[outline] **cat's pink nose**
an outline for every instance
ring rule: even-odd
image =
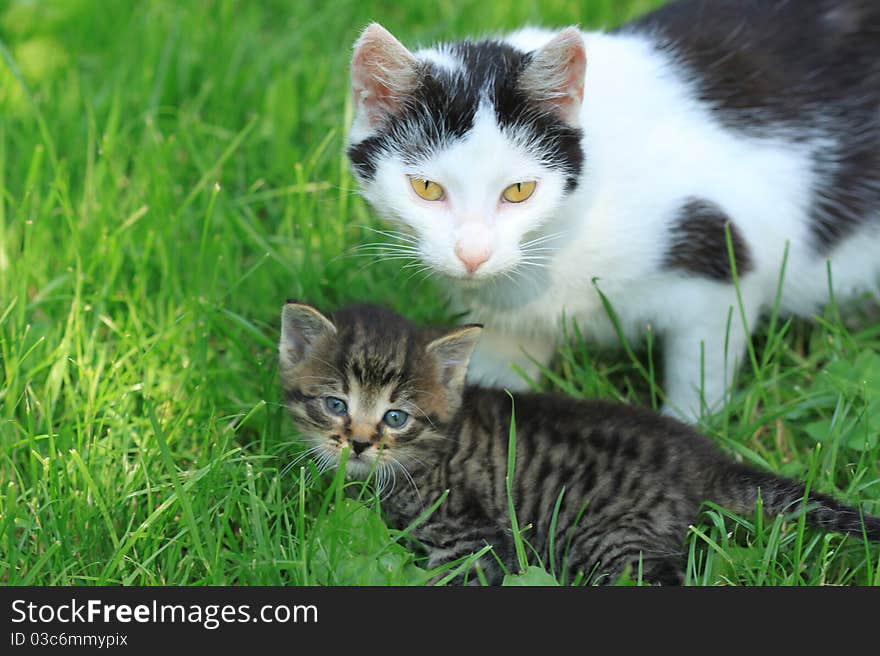
[[[462,243],[458,243],[455,248],[455,254],[464,265],[469,274],[474,274],[480,266],[486,262],[491,257],[491,252],[487,247],[482,245],[476,246],[466,246]]]

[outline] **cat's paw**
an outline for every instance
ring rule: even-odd
[[[467,384],[491,388],[503,388],[512,391],[525,391],[529,389],[529,382],[513,369],[510,364],[492,366],[488,367],[476,365],[472,362],[467,374]]]
[[[694,425],[698,424],[703,414],[697,408],[685,409],[677,404],[667,402],[660,411],[662,415],[672,418],[687,424]]]

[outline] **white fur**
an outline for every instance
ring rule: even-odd
[[[588,339],[615,344],[617,337],[596,290],[597,286],[613,304],[627,338],[637,340],[649,325],[663,339],[668,409],[685,416],[697,416],[706,403],[710,408],[723,398],[739,361],[745,357],[747,334],[742,318],[750,330],[773,302],[787,243],[789,251],[782,301],[784,311],[809,315],[828,300],[826,264],[812,246],[807,215],[815,179],[809,156],[832,138],[818,129],[812,141],[795,141],[784,133],[754,139],[723,127],[697,98],[681,68],[641,37],[586,33],[587,71],[579,123],[584,131],[585,166],[577,190],[566,198],[563,177],[534,159],[516,134],[502,134],[489,107],[481,107],[473,131],[412,171],[391,156],[380,162],[374,182],[365,192],[383,213],[405,224],[418,237],[421,259],[434,269],[456,280],[452,287],[459,303],[486,327],[471,365],[469,378],[520,389],[525,384],[511,363],[536,376],[536,362],[549,363],[561,334],[560,317],[576,321]],[[730,216],[749,247],[754,268],[739,281],[743,305],[740,309],[733,285],[663,270],[661,263],[672,219],[687,197],[705,198],[719,205]],[[834,291],[839,300],[864,291],[877,292],[880,278],[880,233],[875,224],[838,245],[832,255]],[[489,238],[490,259],[470,277],[455,253],[457,239],[475,231]],[[431,203],[418,198],[409,187],[408,174],[431,179],[446,188],[446,200]],[[533,198],[515,205],[499,201],[504,186],[525,180],[538,180]],[[523,50],[537,49],[557,33],[530,28],[509,36],[509,43]],[[527,263],[521,243],[548,237]]]

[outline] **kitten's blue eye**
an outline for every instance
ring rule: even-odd
[[[400,428],[407,422],[409,415],[405,412],[401,410],[389,410],[384,414],[383,420],[385,424],[392,428]]]
[[[324,398],[324,404],[326,409],[332,414],[339,416],[344,416],[347,412],[347,404],[343,400],[336,397],[329,396]]]

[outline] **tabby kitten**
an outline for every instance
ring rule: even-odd
[[[789,253],[779,299],[781,312],[811,317],[833,294],[838,301],[880,291],[880,4],[875,0],[681,0],[607,33],[528,28],[495,38],[453,41],[411,51],[378,24],[369,25],[356,43],[350,68],[355,111],[347,153],[365,196],[380,213],[400,228],[397,253],[422,261],[450,290],[458,306],[487,327],[474,355],[468,380],[520,390],[527,386],[511,363],[535,378],[552,357],[564,332],[559,319],[575,320],[585,338],[601,344],[616,345],[619,327],[631,342],[650,327],[662,342],[667,410],[692,418],[723,400],[751,331],[775,304],[784,257]],[[611,323],[599,292],[614,306],[618,326]]]
[[[347,474],[375,482],[391,524],[403,529],[447,489],[450,495],[412,534],[428,549],[430,567],[467,555],[489,543],[510,572],[517,568],[509,522],[505,481],[509,424],[514,408],[506,391],[465,385],[465,373],[482,328],[473,324],[445,332],[416,328],[398,315],[377,306],[353,306],[326,317],[310,306],[289,301],[283,308],[279,361],[286,401],[293,418],[325,469],[337,465],[343,448],[348,447]],[[568,571],[610,583],[641,558],[646,580],[669,584],[682,582],[683,546],[688,526],[697,520],[701,504],[708,499],[742,513],[752,513],[759,494],[768,513],[797,511],[806,490],[801,484],[733,462],[687,425],[647,410],[607,402],[578,400],[546,394],[524,393],[514,395],[517,440],[513,498],[521,523],[534,525],[527,538],[538,553],[560,565],[569,530],[574,532],[567,560]],[[820,494],[810,493],[806,521],[826,529],[880,540],[880,520]],[[503,572],[491,555],[480,561],[490,583],[499,584]],[[548,555],[552,510],[564,486],[565,491],[558,514],[554,553]]]

